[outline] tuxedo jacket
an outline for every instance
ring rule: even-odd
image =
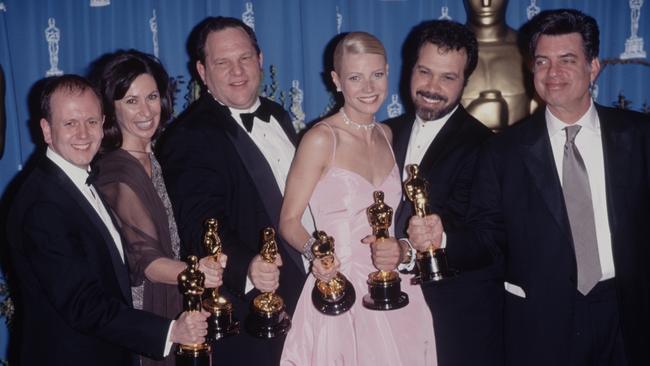
[[[245,295],[245,285],[250,262],[261,250],[261,233],[264,228],[271,226],[277,231],[283,195],[264,156],[245,130],[231,117],[229,109],[215,101],[210,94],[205,94],[185,111],[164,134],[157,148],[158,155],[166,185],[174,209],[181,242],[181,253],[183,258],[189,254],[207,255],[202,240],[205,219],[212,217],[218,219],[218,230],[228,261],[224,274],[223,292],[233,303],[236,316],[243,322],[248,314],[251,300],[260,291],[254,290]],[[219,342],[215,346],[215,355],[230,362],[260,362],[264,365],[278,363],[283,339],[261,342],[241,334]],[[283,263],[280,269],[280,286],[277,292],[285,301],[288,311],[292,314],[306,276],[301,256],[277,235],[279,250]],[[265,98],[260,98],[261,103],[269,109],[294,145],[297,138],[289,116],[281,106]],[[257,351],[251,353],[254,346]]]
[[[502,360],[501,318],[503,289],[500,277],[500,265],[494,264],[492,256],[486,255],[472,262],[462,263],[449,256],[450,265],[461,272],[459,276],[443,283],[425,285],[421,288],[432,313],[436,338],[439,366],[464,365],[498,365]],[[421,175],[429,184],[429,210],[441,217],[445,229],[460,227],[464,221],[469,204],[471,189],[474,180],[475,164],[481,144],[492,135],[490,130],[459,106],[442,128],[427,149],[419,166]],[[406,155],[415,118],[414,114],[407,114],[387,121],[394,131],[394,150],[401,174],[403,174]],[[407,237],[408,220],[414,215],[413,207],[410,201],[403,199],[396,211],[396,237]]]
[[[493,138],[482,152],[468,220],[475,231],[474,249],[462,252],[468,257],[501,252],[505,258],[505,281],[511,286],[518,286],[522,291],[505,292],[505,330],[506,360],[508,365],[568,365],[574,310],[577,271],[571,232],[561,187],[548,135],[543,109],[537,113]],[[615,283],[624,347],[630,365],[650,365],[650,230],[650,119],[640,113],[617,110],[596,105],[600,123],[604,160],[606,197],[615,271]]]
[[[130,365],[134,359],[133,352],[156,358],[162,358],[167,333],[171,321],[132,308],[128,271],[107,228],[92,206],[63,171],[48,158],[43,157],[29,174],[16,197],[8,218],[8,232],[14,275],[17,285],[16,292],[19,317],[16,322],[20,339],[16,340],[19,346],[18,365]]]

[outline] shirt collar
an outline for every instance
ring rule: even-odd
[[[52,149],[49,146],[46,151],[46,156],[60,168],[61,168],[66,175],[71,179],[76,186],[83,186],[86,182],[89,175],[90,167],[86,170],[75,165],[66,160]]]
[[[239,109],[231,107],[228,107],[228,108],[233,116],[238,116],[245,113],[254,113],[259,107],[261,103],[260,102],[259,98],[258,96],[252,106],[246,109]]]
[[[586,129],[598,134],[600,130],[600,125],[594,103],[591,101],[589,109],[572,125],[579,125]],[[545,110],[546,122],[550,137],[554,136],[558,133],[562,132],[563,129],[569,125],[552,114],[548,107]]]

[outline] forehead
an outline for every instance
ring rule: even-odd
[[[360,53],[356,54],[350,53],[344,53],[341,59],[341,66],[342,72],[355,72],[365,70],[374,70],[384,68],[386,65],[386,61],[383,55],[372,53]]]
[[[206,39],[205,51],[207,56],[212,57],[219,57],[228,55],[230,53],[241,53],[251,51],[256,51],[247,33],[242,28],[237,27],[235,28],[227,28],[220,30],[211,32]]]
[[[82,92],[78,91],[63,90],[59,89],[52,94],[50,101],[52,116],[54,120],[65,120],[74,118],[101,117],[102,111],[100,101],[96,95],[92,91],[87,89]]]
[[[436,71],[450,71],[462,73],[464,69],[467,59],[467,54],[465,49],[456,50],[450,49],[442,49],[436,45],[427,42],[419,50],[416,66],[423,66]]]
[[[565,55],[571,53],[579,56],[584,54],[584,42],[581,35],[578,33],[568,33],[570,34],[556,35],[540,35],[537,42],[535,50],[535,56],[542,56]]]
[[[143,73],[145,74],[141,74],[134,79],[128,89],[127,94],[137,91],[147,91],[150,89],[156,89],[157,87],[156,82],[152,75],[147,73]]]

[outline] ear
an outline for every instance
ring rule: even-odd
[[[51,145],[52,141],[51,134],[51,128],[50,124],[46,119],[42,118],[40,120],[40,126],[42,130],[43,134],[44,141],[49,145]]]
[[[336,91],[339,92],[341,91],[341,85],[340,80],[338,75],[335,71],[331,71],[331,74],[332,80],[336,87]]]
[[[206,84],[205,77],[205,67],[201,61],[197,61],[196,64],[196,69],[200,77],[204,84]]]
[[[598,58],[594,58],[591,62],[590,80],[593,84],[597,78],[601,69],[601,65],[599,60]]]
[[[260,69],[263,69],[263,52],[260,51],[260,54],[258,56]]]
[[[389,74],[389,65],[387,62],[386,67],[386,76],[390,75]]]

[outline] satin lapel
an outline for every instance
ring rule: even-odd
[[[570,238],[570,233],[563,195],[548,135],[544,114],[544,108],[535,114],[529,124],[523,132],[522,139],[522,158],[530,174],[533,183],[541,194],[543,200],[560,229]],[[526,184],[522,180],[521,184]]]
[[[450,117],[429,146],[423,157],[420,165],[423,176],[428,176],[430,171],[435,170],[435,165],[456,143],[455,137],[460,130],[464,121],[465,110],[460,105],[454,114]]]
[[[415,120],[415,116],[411,114],[407,114],[400,117],[399,126],[396,134],[394,137],[393,149],[394,147],[395,158],[398,166],[400,177],[400,181],[403,182],[405,178],[403,175],[405,160],[411,133]],[[405,222],[402,216],[409,211],[405,208],[409,203],[406,198],[402,193],[402,197],[395,213],[395,222]]]
[[[124,300],[131,304],[130,282],[128,274],[128,269],[121,257],[110,233],[106,226],[98,214],[82,193],[78,189],[65,173],[55,164],[50,160],[44,157],[44,163],[43,167],[45,172],[53,177],[58,184],[70,195],[81,209],[83,213],[92,223],[101,235],[106,246],[110,254],[112,263]]]
[[[616,193],[613,188],[616,186],[620,187],[626,185],[625,182],[629,182],[628,175],[630,171],[628,166],[636,166],[636,164],[630,164],[630,159],[635,159],[631,151],[633,137],[631,132],[626,132],[621,126],[623,125],[616,123],[616,117],[608,110],[596,105],[599,117],[601,129],[601,135],[603,146],[605,177],[609,224],[612,235],[616,232],[617,220],[616,206],[614,203]],[[614,186],[613,182],[620,183]]]
[[[277,232],[283,198],[272,171],[265,157],[249,135],[236,125],[236,121],[229,115],[220,117],[224,119],[223,124],[231,124],[237,128],[226,128],[228,138],[231,140],[254,184],[273,226]],[[290,247],[282,240],[279,241],[286,246],[290,257],[299,267],[304,273],[304,265],[297,251]],[[282,121],[278,121],[285,131],[287,131],[286,120]],[[292,136],[288,134],[290,140],[292,140]]]

